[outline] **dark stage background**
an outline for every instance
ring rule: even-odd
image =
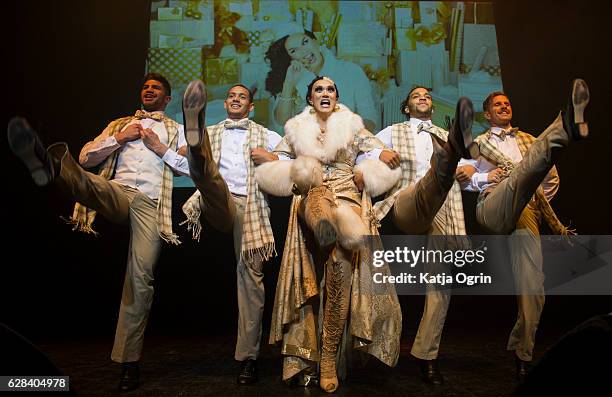
[[[138,95],[148,46],[149,2],[141,0],[122,1],[21,1],[4,4],[4,16],[7,41],[4,62],[9,68],[5,77],[3,126],[13,114],[28,117],[47,143],[64,139],[74,155],[111,120],[134,112],[139,103]],[[610,157],[610,77],[609,6],[599,2],[549,1],[530,2],[495,1],[495,16],[504,85],[514,106],[515,124],[525,131],[536,132],[548,125],[565,103],[571,78],[582,77],[590,84],[592,100],[587,114],[593,138],[573,148],[558,166],[563,184],[553,204],[564,222],[570,221],[581,234],[611,234],[612,228],[609,203]],[[73,205],[45,189],[36,189],[25,169],[7,149],[6,139],[1,140],[4,171],[2,216],[4,257],[0,273],[0,320],[37,343],[66,338],[72,340],[94,336],[113,337],[121,293],[128,240],[127,228],[112,225],[100,217],[97,221],[98,239],[72,232],[58,216],[69,214]],[[180,188],[174,191],[175,227],[181,234],[184,245],[164,249],[157,268],[155,298],[147,335],[206,335],[235,333],[236,319],[235,272],[231,237],[207,228],[201,243],[195,244],[176,220],[183,219],[178,207],[192,191]],[[516,316],[515,298],[511,297],[463,297],[454,297],[444,333],[467,331],[470,327],[508,333]],[[593,315],[612,311],[612,299],[608,296],[550,296],[547,300],[540,333],[551,327],[568,329]],[[421,314],[423,297],[401,297],[404,315],[404,338],[412,340]],[[279,243],[284,240],[288,202],[277,198],[272,202],[274,231]],[[279,258],[266,265],[267,304],[265,326],[269,321]]]

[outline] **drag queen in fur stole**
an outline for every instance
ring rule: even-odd
[[[338,91],[332,80],[319,77],[310,84],[306,98],[310,106],[286,123],[284,140],[274,150],[282,159],[260,165],[256,171],[256,179],[261,189],[273,195],[286,196],[293,195],[288,228],[275,297],[270,343],[282,343],[283,365],[283,380],[307,384],[319,369],[321,388],[330,393],[338,388],[338,375],[344,376],[346,348],[352,347],[373,355],[388,365],[394,366],[400,353],[401,313],[394,286],[390,284],[374,284],[373,273],[389,274],[388,266],[376,267],[372,266],[372,250],[380,244],[377,229],[379,222],[370,200],[395,186],[401,176],[400,168],[393,170],[378,159],[366,159],[355,165],[357,156],[385,146],[364,128],[361,118],[346,107],[337,103]],[[319,303],[319,318],[318,325],[313,306]]]

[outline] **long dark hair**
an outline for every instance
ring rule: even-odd
[[[285,45],[289,35],[286,35],[271,44],[266,53],[265,57],[270,63],[271,70],[268,73],[265,83],[266,90],[275,96],[282,91],[282,87],[286,76],[287,70],[291,63],[291,58],[286,50]],[[304,34],[313,39],[316,40],[315,34],[305,29]]]

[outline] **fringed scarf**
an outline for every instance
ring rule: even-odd
[[[170,167],[164,163],[163,175],[161,188],[157,206],[157,222],[158,232],[161,238],[165,241],[176,245],[180,244],[178,237],[172,230],[172,199],[173,173]],[[92,227],[96,214],[95,210],[88,208],[77,202],[75,205],[72,216],[66,222],[75,226],[72,229],[87,233],[97,234]],[[173,150],[177,150],[178,139],[178,128],[179,124],[164,115],[161,115],[168,137],[168,147]],[[110,181],[114,173],[117,160],[120,150],[116,150],[103,162],[99,169],[99,175]],[[110,137],[119,132],[130,122],[136,118],[143,118],[144,112],[138,111],[136,116],[130,116],[115,120],[107,127]]]

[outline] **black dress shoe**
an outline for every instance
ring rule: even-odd
[[[478,145],[472,140],[472,126],[474,119],[474,111],[472,101],[465,97],[461,97],[457,102],[455,116],[449,131],[448,141],[454,153],[458,156],[467,159],[477,158],[479,155]]]
[[[585,139],[588,135],[588,125],[584,118],[584,111],[590,99],[589,89],[585,81],[581,79],[575,79],[572,83],[572,87],[569,100],[565,110],[562,115],[564,129],[569,134],[571,139],[576,140]]]
[[[515,356],[516,370],[516,375],[517,379],[519,382],[523,382],[529,371],[531,364],[531,362],[521,360],[520,358],[516,357]]]
[[[9,146],[15,155],[19,157],[29,170],[35,184],[39,186],[46,186],[54,177],[53,167],[49,159],[48,154],[41,141],[38,135],[24,118],[14,117],[9,121],[7,135]]]
[[[251,384],[257,382],[258,378],[257,373],[257,360],[248,359],[241,362],[240,372],[237,379],[238,384]]]
[[[185,138],[189,146],[195,148],[200,147],[205,131],[205,112],[207,97],[205,84],[200,80],[195,80],[190,82],[184,93],[183,102],[183,111],[185,134]]]
[[[421,375],[424,381],[429,384],[438,385],[443,385],[443,378],[438,368],[437,359],[429,360],[423,360],[419,359],[419,367]]]
[[[139,385],[139,362],[126,362],[121,364],[121,375],[119,385],[119,390],[125,392],[137,389]]]

